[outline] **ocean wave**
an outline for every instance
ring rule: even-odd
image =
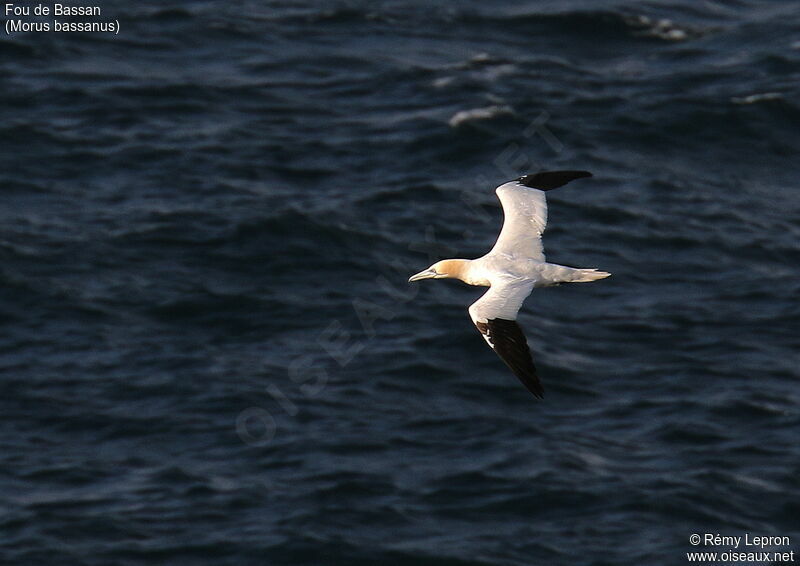
[[[750,95],[742,97],[734,97],[730,100],[735,104],[745,105],[752,104],[764,101],[779,100],[783,98],[782,93],[772,92],[767,93],[763,93]]]
[[[460,111],[455,114],[449,119],[448,123],[450,127],[455,128],[471,122],[492,120],[498,117],[507,116],[514,116],[514,111],[509,105],[492,105],[491,106]]]
[[[623,19],[630,27],[634,35],[638,36],[655,38],[673,42],[681,42],[700,37],[702,33],[685,25],[681,26],[669,19],[654,19],[644,15],[636,15],[632,16],[627,16]]]

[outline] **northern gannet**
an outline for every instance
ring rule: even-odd
[[[610,273],[593,269],[579,269],[546,262],[541,237],[547,222],[546,191],[560,187],[573,180],[592,176],[588,171],[553,171],[526,175],[497,187],[496,193],[502,205],[505,218],[502,229],[494,246],[486,255],[477,259],[448,259],[437,262],[427,269],[410,277],[409,282],[427,279],[455,278],[471,285],[491,287],[484,295],[469,307],[471,319],[486,341],[534,396],[541,399],[544,392],[525,337],[516,320],[519,308],[534,288],[558,285],[562,283],[587,282],[609,277]]]

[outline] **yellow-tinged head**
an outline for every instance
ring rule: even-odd
[[[425,279],[435,279],[452,278],[459,279],[463,281],[465,280],[466,271],[470,260],[460,259],[449,259],[437,262],[427,269],[414,275],[409,278],[409,282],[417,281]]]

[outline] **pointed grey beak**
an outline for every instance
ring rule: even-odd
[[[432,269],[427,269],[414,275],[410,277],[408,281],[411,282],[422,280],[424,279],[435,278],[438,274]]]

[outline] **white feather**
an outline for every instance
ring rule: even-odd
[[[495,190],[504,210],[504,223],[495,245],[489,254],[503,254],[545,262],[545,256],[541,236],[545,229],[547,222],[547,205],[544,191],[526,187],[515,181],[511,181],[500,186]]]

